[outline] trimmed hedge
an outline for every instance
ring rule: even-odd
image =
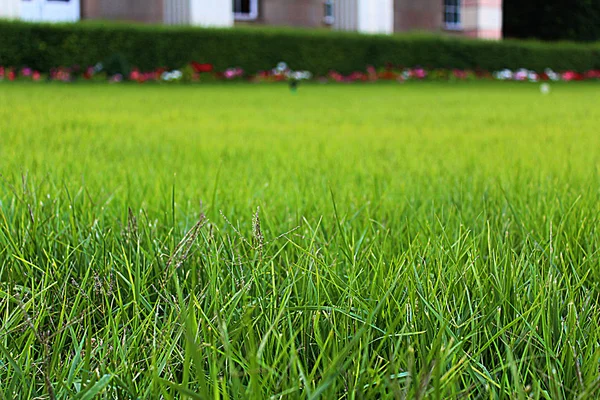
[[[485,41],[426,34],[415,34],[387,36],[325,31],[263,28],[209,29],[203,28],[116,24],[112,23],[36,24],[20,22],[0,21],[0,65],[17,67],[28,66],[44,72],[55,66],[93,65],[115,54],[122,54],[132,65],[144,70],[151,70],[159,67],[178,68],[192,60],[212,63],[219,70],[238,65],[250,73],[271,68],[280,61],[286,61],[293,69],[305,69],[317,74],[325,74],[331,70],[347,73],[363,69],[368,65],[379,67],[388,63],[404,66],[422,66],[430,68],[450,68],[491,70],[525,68],[541,71],[548,67],[558,71],[565,70],[583,71],[600,68],[600,44],[544,43],[532,41]]]

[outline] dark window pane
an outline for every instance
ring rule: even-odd
[[[250,13],[250,0],[242,0],[241,3],[241,13]]]
[[[234,0],[234,12],[237,13],[246,14],[250,14],[251,10],[251,0]]]
[[[325,16],[333,16],[333,7],[331,3],[326,3],[325,8]]]

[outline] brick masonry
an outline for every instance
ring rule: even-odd
[[[95,20],[99,19],[131,21],[151,23],[162,23],[164,19],[163,16],[163,0],[81,0],[81,13],[82,19],[88,19]]]
[[[253,24],[259,24],[281,26],[306,27],[329,27],[324,22],[324,0],[259,0],[258,5],[259,14],[257,19],[253,21],[235,21],[236,25]]]
[[[443,0],[395,0],[394,7],[394,32],[402,32],[419,30],[424,31],[440,31],[443,27]]]

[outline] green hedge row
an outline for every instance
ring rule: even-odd
[[[405,66],[496,70],[504,68],[516,69],[521,67],[538,70],[549,67],[558,71],[571,69],[581,71],[600,68],[600,44],[546,43],[530,41],[489,41],[455,38],[436,35],[416,34],[386,36],[312,30],[300,30],[265,28],[209,29],[198,28],[116,24],[110,23],[46,24],[0,21],[0,65],[19,67],[28,66],[45,72],[55,66],[92,65],[117,53],[124,55],[130,64],[146,71],[158,67],[177,68],[192,60],[213,63],[218,70],[238,65],[250,73],[271,68],[279,61],[286,61],[293,69],[307,69],[316,74],[324,74],[333,69],[343,73],[366,69],[366,65],[382,66],[388,63]]]

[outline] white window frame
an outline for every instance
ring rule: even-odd
[[[233,0],[234,12],[234,19],[236,20],[243,21],[247,21],[256,20],[258,17],[258,0],[249,0],[250,6],[250,12],[248,13],[235,12],[235,5],[237,2],[241,2],[241,0]]]
[[[462,0],[457,0],[457,5],[452,5],[448,4],[448,0],[444,0],[444,12],[443,16],[445,28],[449,30],[462,30]],[[448,14],[453,14],[457,16],[458,22],[451,22],[446,20]]]
[[[330,25],[334,24],[335,20],[335,5],[334,0],[325,0],[324,5],[324,23]],[[327,13],[328,9],[330,12],[330,14]]]

